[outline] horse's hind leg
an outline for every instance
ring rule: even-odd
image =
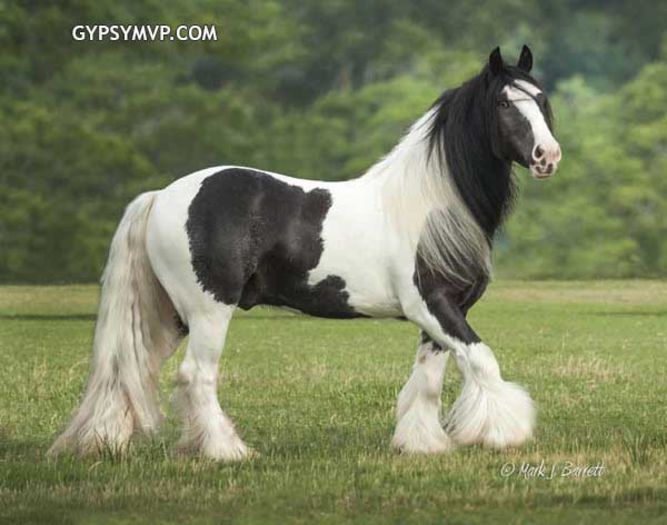
[[[185,358],[181,365],[178,373],[177,388],[174,398],[175,409],[183,421],[183,433],[177,448],[183,451],[199,454],[216,460],[237,460],[246,457],[250,451],[236,433],[233,423],[223,412],[219,404],[216,391],[219,359],[223,348],[227,330],[235,306],[217,305],[214,310],[192,314],[189,319],[189,339]]]

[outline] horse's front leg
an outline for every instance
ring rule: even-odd
[[[451,441],[443,429],[441,422],[441,397],[443,381],[449,352],[434,341],[427,333],[422,331],[413,369],[410,377],[399,393],[397,405],[397,426],[391,445],[402,452],[429,453],[444,452],[452,447]]]
[[[457,444],[482,444],[489,447],[500,448],[519,445],[532,435],[535,421],[535,409],[531,398],[523,388],[502,378],[497,360],[489,347],[483,343],[467,322],[463,310],[442,290],[434,290],[425,297],[414,298],[405,312],[407,317],[418,324],[441,348],[448,348],[453,352],[457,365],[463,376],[463,389],[446,419],[445,429],[450,438]],[[400,421],[398,429],[409,423]]]

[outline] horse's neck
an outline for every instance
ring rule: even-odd
[[[370,189],[381,197],[380,201],[385,213],[403,231],[418,232],[426,217],[435,204],[428,196],[426,185],[427,170],[432,169],[428,160],[428,146],[425,136],[428,130],[428,112],[412,126],[409,131],[389,153],[369,169],[361,179]]]
[[[470,215],[446,169],[438,160],[437,153],[429,151],[428,131],[432,116],[432,110],[421,117],[395,147],[388,154],[369,169],[362,179],[381,195],[385,213],[397,223],[402,231],[419,234],[428,216],[433,212],[446,209],[458,215],[464,220]]]
[[[446,257],[483,259],[485,267],[489,248],[487,238],[459,194],[455,184],[450,176],[445,162],[440,162],[436,152],[430,152],[428,133],[432,115],[430,110],[412,126],[410,130],[389,154],[369,169],[362,179],[381,196],[380,202],[395,231],[415,248],[418,244],[425,251],[424,255],[432,259],[434,265],[444,265]]]

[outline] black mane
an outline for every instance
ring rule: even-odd
[[[497,132],[496,112],[495,108],[498,94],[503,86],[515,79],[521,79],[537,85],[534,79],[516,67],[506,66],[502,74],[492,75],[487,66],[477,75],[457,88],[444,92],[432,106],[436,110],[428,136],[431,152],[436,154],[439,162],[446,161],[449,171],[461,197],[478,224],[487,235],[490,240],[512,207],[515,194],[515,186],[512,175],[511,162],[495,155],[493,149],[493,134]]]

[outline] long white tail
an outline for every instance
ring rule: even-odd
[[[90,376],[83,400],[67,429],[58,437],[48,453],[54,454],[69,449],[83,453],[93,453],[105,450],[123,451],[127,446],[134,431],[152,432],[160,422],[158,378],[161,362],[175,350],[181,338],[177,317],[171,301],[153,273],[146,250],[145,236],[148,217],[157,191],[140,195],[128,206],[113,238],[106,268],[102,278],[102,289],[95,334]]]

